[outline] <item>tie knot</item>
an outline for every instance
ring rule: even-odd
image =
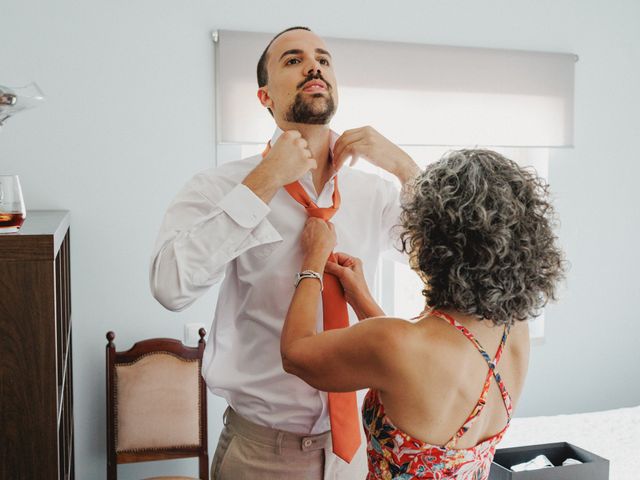
[[[334,216],[337,211],[337,209],[333,207],[327,207],[323,208],[315,206],[306,207],[307,214],[311,217],[320,218],[326,221],[328,221]]]
[[[303,206],[309,216],[323,219],[327,221],[331,219],[340,207],[341,200],[338,188],[337,175],[334,179],[333,206],[329,207],[318,207],[311,199],[299,181],[289,184],[284,187],[291,197]]]

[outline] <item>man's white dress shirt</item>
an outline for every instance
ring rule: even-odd
[[[267,205],[241,182],[262,159],[257,155],[201,172],[193,177],[178,194],[168,208],[157,239],[151,264],[150,281],[153,295],[166,308],[176,311],[186,308],[213,285],[223,280],[203,359],[203,375],[212,392],[226,399],[229,405],[242,416],[259,425],[302,434],[316,434],[330,430],[326,393],[320,392],[283,370],[280,353],[281,330],[294,290],[295,274],[300,271],[303,258],[300,241],[307,216],[305,209],[282,188]],[[367,282],[372,285],[380,252],[392,247],[391,228],[399,222],[399,191],[393,183],[380,177],[345,166],[338,172],[338,185],[342,200],[338,211],[332,219],[337,235],[337,250],[362,258]],[[318,207],[331,207],[335,178],[330,179],[319,194],[315,191],[310,171],[299,180]],[[318,306],[318,328],[322,330],[322,309]],[[353,311],[349,308],[350,323],[358,321]],[[271,142],[275,143],[281,131],[277,129]],[[332,133],[331,149],[338,135]]]

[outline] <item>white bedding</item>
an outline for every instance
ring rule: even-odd
[[[565,441],[594,453],[610,461],[610,480],[640,480],[640,406],[634,407],[588,413],[520,418],[514,418],[499,448]]]

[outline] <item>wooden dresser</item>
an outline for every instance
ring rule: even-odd
[[[61,480],[74,478],[72,357],[69,211],[28,211],[24,225],[18,233],[0,235],[0,479],[15,480]]]

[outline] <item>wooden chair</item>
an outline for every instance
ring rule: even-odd
[[[117,480],[117,464],[194,457],[199,459],[199,479],[208,480],[208,461],[206,385],[201,375],[205,331],[202,327],[199,331],[200,339],[197,347],[187,347],[178,340],[165,338],[150,339],[138,342],[129,350],[117,352],[113,341],[116,335],[111,331],[107,333],[106,363],[107,417],[107,480]],[[147,479],[196,480],[192,477],[166,476]]]

